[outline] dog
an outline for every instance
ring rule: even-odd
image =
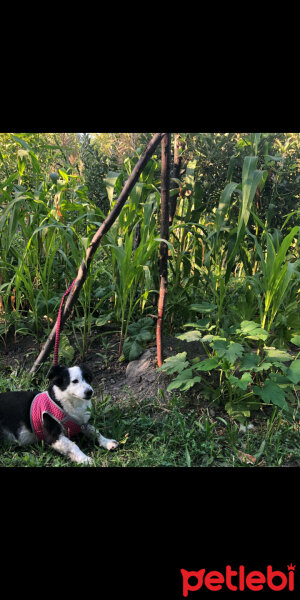
[[[100,445],[110,451],[118,446],[117,440],[104,438],[97,429],[88,423],[90,417],[91,401],[94,391],[91,386],[92,374],[85,365],[69,367],[53,365],[48,374],[50,384],[46,392],[32,391],[9,391],[0,394],[0,439],[16,443],[22,446],[42,440],[53,449],[75,462],[88,465],[93,462],[92,458],[84,454],[80,449],[70,438],[80,433],[97,440]]]

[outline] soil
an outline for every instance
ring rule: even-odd
[[[172,378],[161,372],[157,372],[156,353],[156,345],[150,344],[136,361],[127,362],[118,360],[118,346],[119,340],[118,336],[109,336],[109,346],[105,348],[99,339],[92,344],[82,361],[79,354],[75,354],[73,364],[79,364],[83,362],[92,370],[94,378],[93,383],[103,397],[110,396],[111,401],[123,403],[127,401],[138,403],[146,398],[160,397],[167,402],[172,394],[167,392],[167,388]],[[34,361],[41,350],[41,346],[30,336],[17,337],[16,343],[12,338],[8,343],[6,348],[0,343],[0,367],[7,377],[14,371],[29,371]],[[187,351],[187,358],[198,356],[207,357],[203,353],[203,346],[197,342],[187,342],[179,340],[171,336],[164,336],[164,357]],[[46,363],[50,366],[53,359],[52,353]],[[72,335],[67,335],[72,346],[74,341]]]

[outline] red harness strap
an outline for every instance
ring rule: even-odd
[[[65,431],[65,434],[70,438],[76,435],[82,431],[81,426],[70,419],[63,411],[49,396],[47,391],[37,394],[34,398],[31,404],[30,411],[30,417],[32,428],[39,441],[44,440],[43,421],[43,414],[46,413],[61,423]]]
[[[55,340],[54,357],[54,365],[58,365],[58,358],[59,342],[60,334],[61,320],[61,316],[62,306],[66,295],[68,295],[72,288],[76,280],[76,278],[72,283],[68,289],[64,294],[61,301],[57,319],[56,336]]]

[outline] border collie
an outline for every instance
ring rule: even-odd
[[[0,438],[22,445],[30,444],[42,440],[57,451],[77,463],[89,464],[94,460],[84,454],[80,449],[70,438],[79,433],[83,433],[89,437],[97,440],[100,445],[109,450],[116,448],[119,444],[116,440],[104,438],[98,430],[88,423],[90,416],[91,400],[93,393],[93,388],[91,387],[92,375],[88,368],[84,365],[68,368],[63,366],[53,365],[48,374],[50,384],[46,392],[30,391],[10,391],[0,394]]]

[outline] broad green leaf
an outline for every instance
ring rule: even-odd
[[[256,354],[248,353],[250,354],[245,354],[239,367],[239,371],[249,371],[253,370],[257,367],[260,360],[260,357]]]
[[[201,340],[202,336],[200,331],[196,330],[193,330],[176,336],[177,339],[184,340],[188,342],[197,341]]]
[[[295,359],[291,364],[286,373],[286,377],[290,380],[295,384],[299,383],[300,379],[300,359]]]
[[[198,322],[190,323],[186,323],[182,326],[185,328],[190,327],[205,331],[205,330],[209,330],[216,327],[214,326],[208,327],[210,322],[210,318],[208,317],[204,317],[204,318],[197,321]]]
[[[242,356],[244,349],[242,345],[241,344],[230,341],[226,352],[224,356],[230,363],[234,363],[237,358]]]
[[[177,372],[179,373],[185,369],[189,366],[189,362],[185,360],[186,358],[187,353],[185,350],[184,352],[176,354],[175,356],[168,357],[164,362],[162,366],[157,369],[157,371],[165,371],[169,374],[171,374]]]
[[[284,363],[284,362],[279,361],[275,360],[273,360],[271,364],[272,367],[276,367],[280,369],[283,373],[287,373],[286,372],[288,368]]]
[[[203,336],[201,341],[204,342],[210,343],[213,340],[215,336],[211,335],[213,334],[208,334],[204,336]]]
[[[288,409],[288,405],[285,400],[285,396],[284,391],[280,388],[278,384],[269,379],[267,379],[264,384],[263,389],[253,385],[253,392],[260,396],[264,402],[268,403],[272,403],[282,408]]]
[[[264,349],[266,354],[267,360],[273,363],[273,362],[277,361],[284,362],[288,361],[292,359],[291,355],[287,352],[283,350],[276,349],[275,347],[265,347]]]
[[[300,347],[300,335],[297,335],[292,338],[291,339],[290,341],[297,346]]]
[[[214,358],[208,358],[196,364],[193,368],[198,371],[210,371],[217,367],[218,363],[219,365],[219,359],[216,357],[212,357]]]
[[[282,388],[280,389],[286,389],[291,388],[291,380],[286,377],[286,375],[283,375],[279,373],[270,373],[269,376],[270,379],[274,382]]]
[[[153,325],[153,320],[149,317],[143,317],[136,322],[132,323],[128,326],[128,331],[131,335],[135,335],[143,328],[151,328]]]
[[[259,340],[257,339],[265,340],[268,338],[269,334],[267,331],[262,328],[261,328],[259,324],[253,321],[248,321],[246,320],[241,322],[240,326],[240,330],[236,330],[241,332],[239,333],[249,339]]]
[[[197,376],[193,377],[192,369],[187,369],[179,373],[179,374],[169,385],[167,389],[167,391],[171,391],[174,389],[179,389],[182,391],[186,391],[192,387],[194,386],[194,384],[201,381],[201,377]]]
[[[189,306],[190,310],[191,310],[202,313],[207,313],[211,312],[217,308],[217,305],[211,303],[205,302],[204,302],[200,304],[193,304]]]
[[[263,362],[260,366],[254,367],[253,370],[255,372],[259,372],[261,371],[270,369],[274,364],[274,363],[267,362]]]
[[[96,319],[95,324],[96,326],[100,327],[107,324],[114,316],[114,312],[110,312]]]
[[[123,352],[126,359],[130,361],[135,360],[140,356],[143,350],[143,348],[136,340],[130,341],[125,341],[123,345]]]
[[[192,368],[188,368],[184,370],[183,370],[177,375],[176,380],[181,381],[186,381],[193,378],[193,372]]]
[[[223,339],[215,339],[210,345],[212,346],[216,353],[218,357],[227,359],[232,365],[235,362],[237,358],[242,356],[244,352],[244,349],[242,345],[238,343],[232,341],[228,341]]]
[[[146,342],[152,340],[153,336],[151,331],[150,330],[146,328],[142,328],[136,337],[136,341],[141,342]]]
[[[252,383],[252,379],[251,374],[247,372],[243,374],[241,378],[238,378],[232,375],[228,377],[230,382],[231,383],[236,386],[243,390],[247,389],[249,383]]]

